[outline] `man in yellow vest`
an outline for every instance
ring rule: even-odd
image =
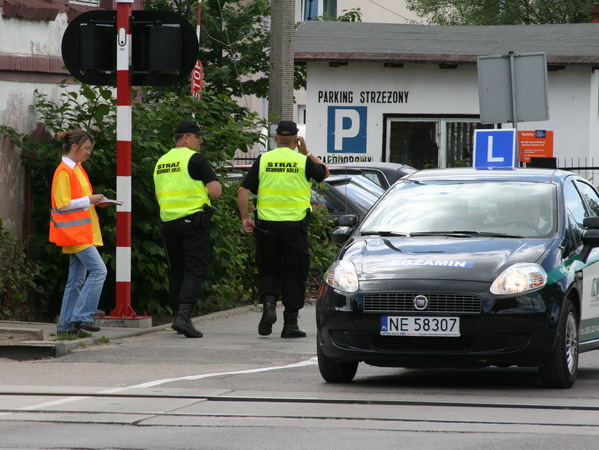
[[[298,327],[298,312],[304,305],[309,263],[308,226],[311,215],[310,201],[312,180],[319,183],[330,174],[324,163],[308,151],[304,138],[296,136],[299,130],[293,121],[281,121],[277,126],[275,139],[278,147],[259,156],[244,179],[238,191],[238,205],[245,232],[254,232],[256,240],[256,259],[259,275],[259,291],[263,312],[258,328],[259,334],[264,336],[272,334],[272,326],[276,321],[276,304],[279,296],[284,306],[284,324],[281,334],[281,338],[293,338],[306,337],[306,332]],[[249,216],[248,205],[250,193],[257,195],[257,221]]]
[[[161,227],[166,251],[169,263],[169,300],[177,312],[171,328],[189,338],[200,338],[204,335],[195,328],[191,320],[193,308],[200,297],[203,282],[207,275],[212,253],[210,241],[210,218],[212,214],[211,200],[217,199],[222,194],[222,188],[208,160],[198,152],[203,141],[203,135],[208,132],[203,130],[193,121],[182,121],[175,131],[176,146],[158,160],[154,170],[154,179],[156,194],[160,209]]]

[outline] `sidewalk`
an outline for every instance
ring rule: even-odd
[[[156,326],[140,327],[136,325],[135,327],[126,326],[127,319],[97,319],[97,324],[101,327],[101,331],[94,333],[88,333],[92,336],[73,340],[57,340],[56,329],[56,323],[0,321],[0,358],[5,358],[22,360],[64,356],[76,347],[89,346],[108,341],[160,331],[170,328],[170,323]],[[255,306],[249,305],[229,310],[217,312],[193,318],[193,324],[200,324],[204,322],[245,313],[256,310]],[[112,321],[116,326],[107,326]]]

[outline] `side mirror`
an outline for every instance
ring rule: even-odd
[[[347,241],[347,240],[351,234],[352,234],[354,229],[352,227],[344,226],[340,226],[336,228],[331,232],[331,239],[335,242],[341,244],[342,244]]]
[[[338,225],[341,227],[354,227],[357,225],[358,219],[356,215],[352,214],[346,214],[348,215],[343,215],[339,217],[338,221]]]
[[[583,219],[583,225],[586,229],[582,233],[583,248],[581,252],[581,257],[583,262],[587,262],[588,257],[593,249],[599,247],[599,217],[588,217]]]
[[[583,219],[583,226],[588,229],[599,229],[599,217],[587,217]]]

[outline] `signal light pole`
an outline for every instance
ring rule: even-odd
[[[123,204],[117,206],[116,217],[116,306],[109,315],[100,317],[98,322],[106,318],[105,325],[114,325],[114,319],[122,319],[124,326],[151,326],[151,318],[145,314],[139,317],[131,306],[131,271],[132,177],[132,86],[174,84],[188,79],[194,63],[198,58],[198,42],[192,26],[179,14],[166,11],[132,11],[132,6],[138,0],[116,0],[117,11],[98,10],[84,12],[75,18],[66,29],[61,44],[63,59],[68,70],[77,79],[87,84],[116,86],[117,94],[116,163],[116,175],[117,199]],[[135,47],[131,39],[137,40]]]
[[[117,183],[117,199],[124,203],[117,206],[116,221],[116,308],[110,313],[110,317],[121,318],[136,318],[137,315],[131,306],[131,249],[132,183],[131,179],[132,171],[132,109],[130,72],[131,44],[130,20],[133,0],[117,0],[117,59],[116,63],[117,99],[117,136],[116,149],[117,163],[116,167]]]

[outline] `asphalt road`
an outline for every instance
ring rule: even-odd
[[[0,448],[92,448],[323,449],[404,448],[417,449],[594,448],[599,437],[599,353],[582,354],[579,380],[571,390],[547,390],[542,387],[535,369],[514,368],[502,369],[424,371],[360,366],[354,383],[340,385],[328,384],[321,379],[315,359],[314,305],[308,305],[301,314],[300,325],[310,333],[307,339],[281,340],[282,311],[270,337],[257,335],[258,311],[245,311],[198,322],[198,326],[204,333],[203,339],[187,339],[171,331],[161,331],[83,348],[60,358],[31,361],[0,360]]]

